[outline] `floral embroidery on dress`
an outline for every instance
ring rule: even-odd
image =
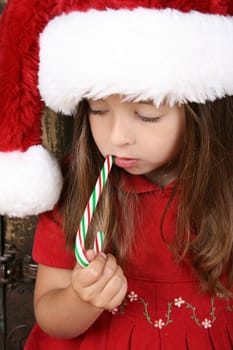
[[[154,326],[160,329],[162,329],[165,325],[165,323],[161,320],[163,319],[159,319],[159,320],[154,322]]]
[[[212,323],[210,319],[209,321],[206,317],[202,323],[203,327],[206,328],[211,328],[212,327]]]
[[[138,299],[138,295],[133,291],[132,291],[126,296],[129,298],[130,302],[137,301]]]
[[[179,298],[175,298],[174,301],[174,305],[178,307],[179,309],[182,305],[182,304],[186,303],[185,302],[180,296]]]
[[[144,309],[144,315],[148,323],[156,328],[161,329],[167,326],[173,322],[171,316],[173,307],[180,308],[184,307],[191,310],[191,317],[198,326],[206,329],[211,328],[216,319],[215,313],[216,309],[214,304],[216,297],[211,297],[210,299],[211,309],[208,317],[204,318],[204,320],[199,320],[196,313],[196,307],[186,301],[181,297],[174,298],[173,301],[168,302],[168,306],[167,311],[163,319],[161,318],[157,320],[152,321],[148,308],[148,303],[134,291],[130,291],[127,295],[123,301],[120,306],[111,311],[113,315],[118,314],[124,315],[124,308],[128,306],[128,301],[131,303],[135,302],[139,302],[143,305]],[[229,302],[229,298],[222,296],[218,295],[217,298],[224,298],[226,302],[226,311],[232,312],[233,310]]]
[[[118,313],[119,312],[119,308],[117,307],[112,310],[111,311],[111,312],[113,315]]]

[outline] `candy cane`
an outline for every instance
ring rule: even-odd
[[[89,262],[86,256],[85,251],[85,241],[89,225],[101,194],[105,185],[113,163],[113,156],[107,156],[93,191],[88,202],[81,220],[79,228],[77,232],[75,246],[75,255],[77,260],[82,267],[88,266]],[[95,238],[94,245],[94,250],[96,254],[101,251],[103,247],[104,236],[103,232],[98,232]]]

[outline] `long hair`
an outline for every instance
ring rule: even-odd
[[[198,274],[203,287],[213,293],[219,292],[228,295],[233,281],[233,97],[226,97],[223,99],[203,104],[189,103],[185,105],[186,117],[186,129],[184,139],[184,145],[180,153],[177,168],[178,174],[175,189],[171,195],[168,205],[164,212],[163,219],[179,187],[180,199],[176,232],[174,234],[174,242],[171,248],[180,261],[188,255],[194,268]],[[89,103],[84,100],[79,104],[74,124],[73,142],[70,160],[59,205],[64,219],[64,227],[67,245],[73,250],[77,230],[88,200],[104,161],[93,140],[90,129],[88,118]],[[88,232],[86,247],[91,247],[95,233],[99,229],[103,229],[105,233],[105,249],[112,251],[119,261],[123,262],[134,242],[133,228],[136,216],[137,200],[137,195],[123,193],[117,168],[113,167],[113,171],[102,195]],[[223,283],[221,278],[224,273],[228,279]],[[161,235],[163,236],[162,223],[161,224]]]
[[[199,276],[203,286],[214,293],[229,294],[221,282],[221,277],[224,272],[228,279],[224,284],[230,289],[233,281],[233,96],[203,104],[190,103],[186,107],[186,119],[187,123],[184,147],[179,159],[178,182],[181,192],[181,198],[179,208],[175,246],[176,252],[183,258],[187,252],[191,255],[192,264]]]
[[[87,203],[104,162],[104,158],[100,153],[92,137],[88,119],[89,106],[87,101],[83,100],[78,106],[74,122],[73,141],[67,167],[65,166],[63,190],[59,201],[59,205],[62,214],[67,245],[70,249],[74,248],[75,239],[78,228]],[[134,194],[123,194],[120,183],[120,180],[117,168],[113,165],[109,179],[100,198],[99,202],[95,211],[88,230],[87,238],[85,242],[86,248],[93,248],[93,243],[96,232],[100,230],[105,233],[104,246],[105,251],[112,251],[122,264],[126,255],[131,247],[134,240],[133,233],[133,225],[136,214],[136,202]]]

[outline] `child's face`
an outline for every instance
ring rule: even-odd
[[[96,100],[89,100],[89,104],[90,108],[89,115],[90,126],[95,143],[103,156],[110,155],[115,156],[115,164],[120,167],[125,169],[128,173],[136,175],[146,174],[165,165],[176,157],[182,147],[185,124],[185,113],[183,107],[169,107],[164,105],[157,108],[152,103],[143,101],[139,103],[131,102],[123,102],[119,95],[112,95],[106,99]]]

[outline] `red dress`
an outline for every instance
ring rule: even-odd
[[[221,296],[213,298],[207,293],[201,293],[197,277],[187,260],[181,264],[176,263],[171,252],[160,235],[159,223],[173,186],[171,183],[164,191],[142,177],[126,175],[126,180],[134,187],[133,191],[139,193],[138,212],[142,220],[136,229],[136,253],[128,259],[125,271],[128,281],[128,292],[122,305],[111,313],[106,311],[99,318],[84,334],[72,340],[55,339],[47,335],[36,324],[28,339],[25,350],[115,350],[213,350],[233,350],[233,301]],[[53,217],[51,213],[42,214],[36,232],[33,254],[35,260],[39,263],[60,268],[72,269],[75,264],[75,259],[73,255],[65,250],[63,233],[59,224],[53,221]],[[178,200],[176,197],[167,213],[164,225],[164,235],[167,240],[172,239],[175,231]]]

